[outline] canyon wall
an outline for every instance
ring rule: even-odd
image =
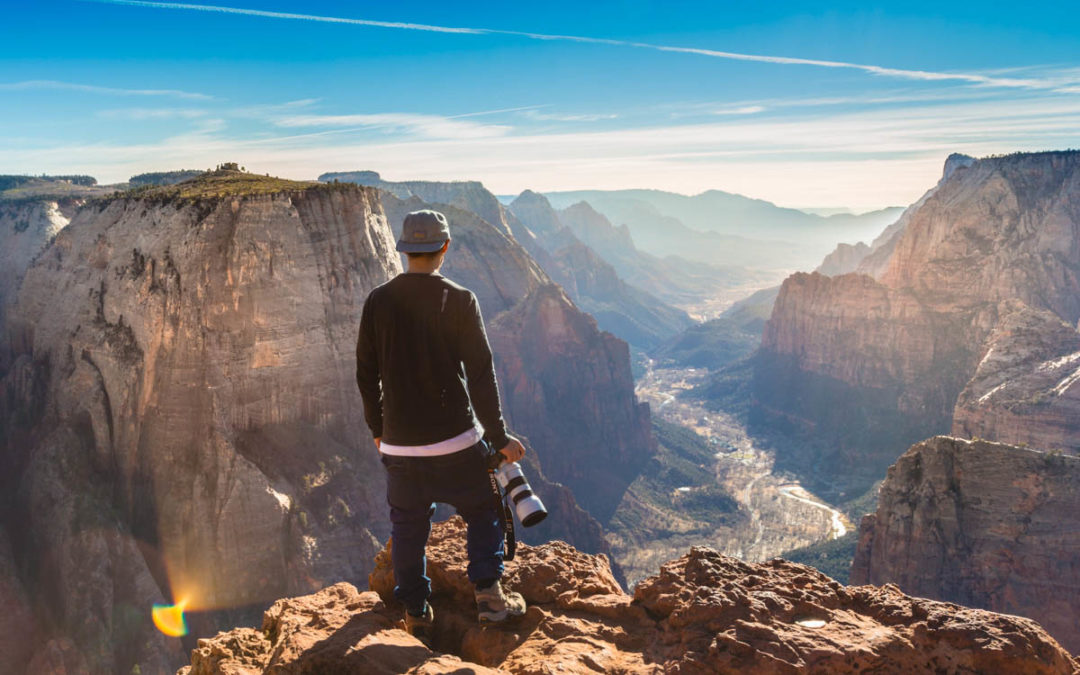
[[[365,426],[354,378],[357,316],[368,291],[400,270],[390,234],[374,191],[350,186],[321,186],[224,173],[195,186],[147,191],[85,205],[28,270],[9,318],[5,350],[10,366],[2,381],[4,519],[23,580],[38,604],[45,634],[56,645],[70,639],[91,672],[167,671],[183,650],[144,621],[151,603],[189,598],[196,626],[216,626],[216,610],[233,617],[285,593],[312,590],[337,579],[364,579],[373,553],[388,534],[382,489],[376,451]]]
[[[953,406],[985,353],[985,342],[1002,318],[1014,310],[1016,302],[1051,313],[1071,325],[1080,317],[1080,152],[1049,152],[964,161],[952,158],[943,181],[901,219],[903,227],[892,234],[887,261],[877,261],[879,277],[857,274],[828,277],[798,274],[785,281],[765,331],[755,369],[753,422],[760,428],[781,428],[809,440],[813,449],[779,459],[805,471],[819,471],[823,479],[854,462],[862,476],[852,487],[865,489],[911,441],[950,430]]]
[[[990,442],[936,437],[911,447],[890,469],[880,491],[877,513],[864,517],[850,580],[856,584],[896,584],[906,593],[1033,618],[1072,653],[1080,652],[1080,631],[1076,609],[1080,604],[1080,541],[1075,523],[1080,507],[1080,458]]]
[[[985,350],[974,375],[960,395],[953,413],[952,434],[959,437],[988,439],[1050,451],[1080,453],[1080,386],[1076,386],[1080,378],[1080,332],[1049,311],[1032,309],[1019,304],[1001,321],[987,341]]]

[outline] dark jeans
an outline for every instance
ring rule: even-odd
[[[430,519],[434,511],[434,502],[446,503],[454,507],[467,523],[468,577],[474,584],[478,581],[501,578],[503,570],[504,538],[499,519],[498,505],[491,489],[487,471],[487,446],[482,442],[450,455],[430,457],[407,457],[383,455],[382,461],[387,471],[387,497],[392,525],[392,561],[396,584],[394,595],[409,610],[418,614],[431,594],[430,579],[426,574],[425,548],[430,531]]]

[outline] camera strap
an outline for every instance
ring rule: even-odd
[[[513,561],[516,554],[516,536],[513,521],[513,516],[495,477],[495,470],[489,467],[488,471],[490,484],[496,501],[500,521],[503,531],[506,544],[503,561]]]

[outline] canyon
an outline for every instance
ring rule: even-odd
[[[224,168],[113,194],[108,189],[0,202],[3,266],[0,270],[0,412],[4,417],[0,515],[0,598],[12,609],[1,623],[0,670],[175,670],[194,646],[190,672],[332,671],[356,666],[342,639],[370,644],[364,664],[426,673],[461,667],[530,673],[545,652],[574,673],[588,667],[639,672],[795,672],[801,668],[881,667],[889,659],[925,669],[1005,667],[979,634],[1005,630],[1017,656],[1037,650],[1056,673],[1077,667],[1053,640],[1075,651],[1076,535],[1070,531],[1080,442],[1080,300],[1080,153],[1060,152],[989,158],[949,157],[941,180],[868,245],[842,245],[813,273],[796,273],[774,289],[773,272],[740,270],[641,251],[635,228],[615,224],[589,203],[527,191],[503,202],[477,182],[386,181],[373,171],[324,174],[324,182],[287,181]],[[406,212],[435,207],[450,219],[453,240],[443,273],[476,292],[492,346],[505,416],[527,447],[526,470],[552,517],[525,531],[518,582],[534,602],[525,633],[497,637],[494,652],[481,649],[471,619],[456,608],[469,590],[457,576],[456,521],[437,525],[444,631],[434,654],[394,628],[398,611],[389,596],[383,486],[352,378],[356,323],[366,293],[402,269],[393,241]],[[767,560],[786,551],[842,536],[865,503],[851,579],[884,587],[845,587],[803,566]],[[191,638],[165,638],[143,619],[148,606],[184,598],[190,601]],[[828,650],[799,624],[800,605],[828,611]],[[903,593],[1030,617],[1035,623],[906,597]],[[262,631],[242,629],[199,640],[231,625],[254,625],[269,603]],[[591,657],[557,644],[594,644]],[[866,641],[883,626],[894,632],[885,642]],[[697,602],[716,585],[730,595]],[[299,616],[322,616],[320,634]]]
[[[866,271],[837,276],[797,274],[785,280],[764,333],[754,372],[754,423],[812,440],[807,451],[781,458],[785,464],[823,483],[839,467],[857,467],[844,489],[849,493],[865,491],[909,444],[951,429],[954,406],[984,357],[986,340],[1017,304],[1050,312],[1072,326],[1080,316],[1080,170],[1080,152],[1048,152],[982,159],[950,158],[942,181],[902,216],[890,239],[861,263]]]
[[[778,462],[829,496],[852,497],[866,491],[888,468],[874,511],[861,522],[850,579],[856,583],[896,583],[903,592],[1035,618],[1069,649],[1078,649],[1074,593],[1080,586],[1075,508],[1080,431],[1077,381],[1080,364],[1080,152],[1046,152],[979,159],[950,156],[942,180],[904,214],[851,273],[830,277],[818,273],[792,275],[782,286],[753,363],[751,425],[797,440],[781,446]]]
[[[60,661],[95,672],[165,671],[177,667],[186,644],[163,637],[144,618],[152,604],[188,599],[193,635],[208,635],[224,625],[253,621],[270,601],[341,581],[362,582],[388,529],[381,472],[354,382],[356,325],[366,293],[402,270],[380,191],[353,185],[287,181],[224,168],[172,186],[154,186],[90,200],[71,212],[71,224],[52,232],[53,205],[34,206],[36,239],[15,299],[8,302],[0,377],[0,406],[4,417],[0,595],[13,605],[14,663],[42,673]],[[574,480],[599,518],[612,509],[620,493],[620,473],[606,471],[608,462],[628,473],[654,451],[647,406],[635,402],[626,344],[596,327],[507,233],[466,211],[453,214],[458,251],[453,276],[475,288],[488,321],[511,429],[527,438],[529,478],[553,511],[550,519],[522,535],[536,542],[558,537],[592,552],[608,551],[599,522],[574,499]],[[608,478],[609,491],[582,488],[600,464]],[[546,478],[546,464],[567,474],[568,488]],[[580,443],[593,443],[601,452],[580,456]],[[529,333],[513,322],[528,321]]]

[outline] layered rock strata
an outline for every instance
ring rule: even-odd
[[[914,445],[890,468],[880,491],[877,512],[863,518],[851,579],[853,583],[896,583],[904,592],[1032,618],[1072,652],[1080,652],[1080,626],[1077,622],[1077,609],[1080,605],[1080,537],[1077,526],[1080,509],[1080,458],[995,443],[938,437]]]
[[[1006,316],[995,329],[987,341],[986,350],[972,378],[961,393],[953,411],[952,435],[969,438],[978,437],[1051,451],[1063,451],[1080,455],[1080,332],[1050,312],[1018,305],[1017,309]]]
[[[391,600],[393,581],[386,550],[380,555],[367,593],[342,583],[310,596],[279,601],[265,613],[262,630],[240,628],[200,642],[182,675],[208,675],[228,673],[417,673],[457,672],[534,674],[551,673],[865,673],[1077,673],[1079,665],[1033,621],[903,595],[893,586],[844,587],[807,566],[777,560],[753,566],[699,547],[663,567],[659,574],[640,583],[632,597],[619,591],[603,557],[582,554],[560,542],[524,548],[509,566],[505,584],[523,594],[530,606],[524,617],[503,626],[480,628],[476,624],[472,591],[465,574],[464,525],[456,520],[435,526],[429,551],[435,614],[434,650],[425,646],[399,628],[402,609]]]

